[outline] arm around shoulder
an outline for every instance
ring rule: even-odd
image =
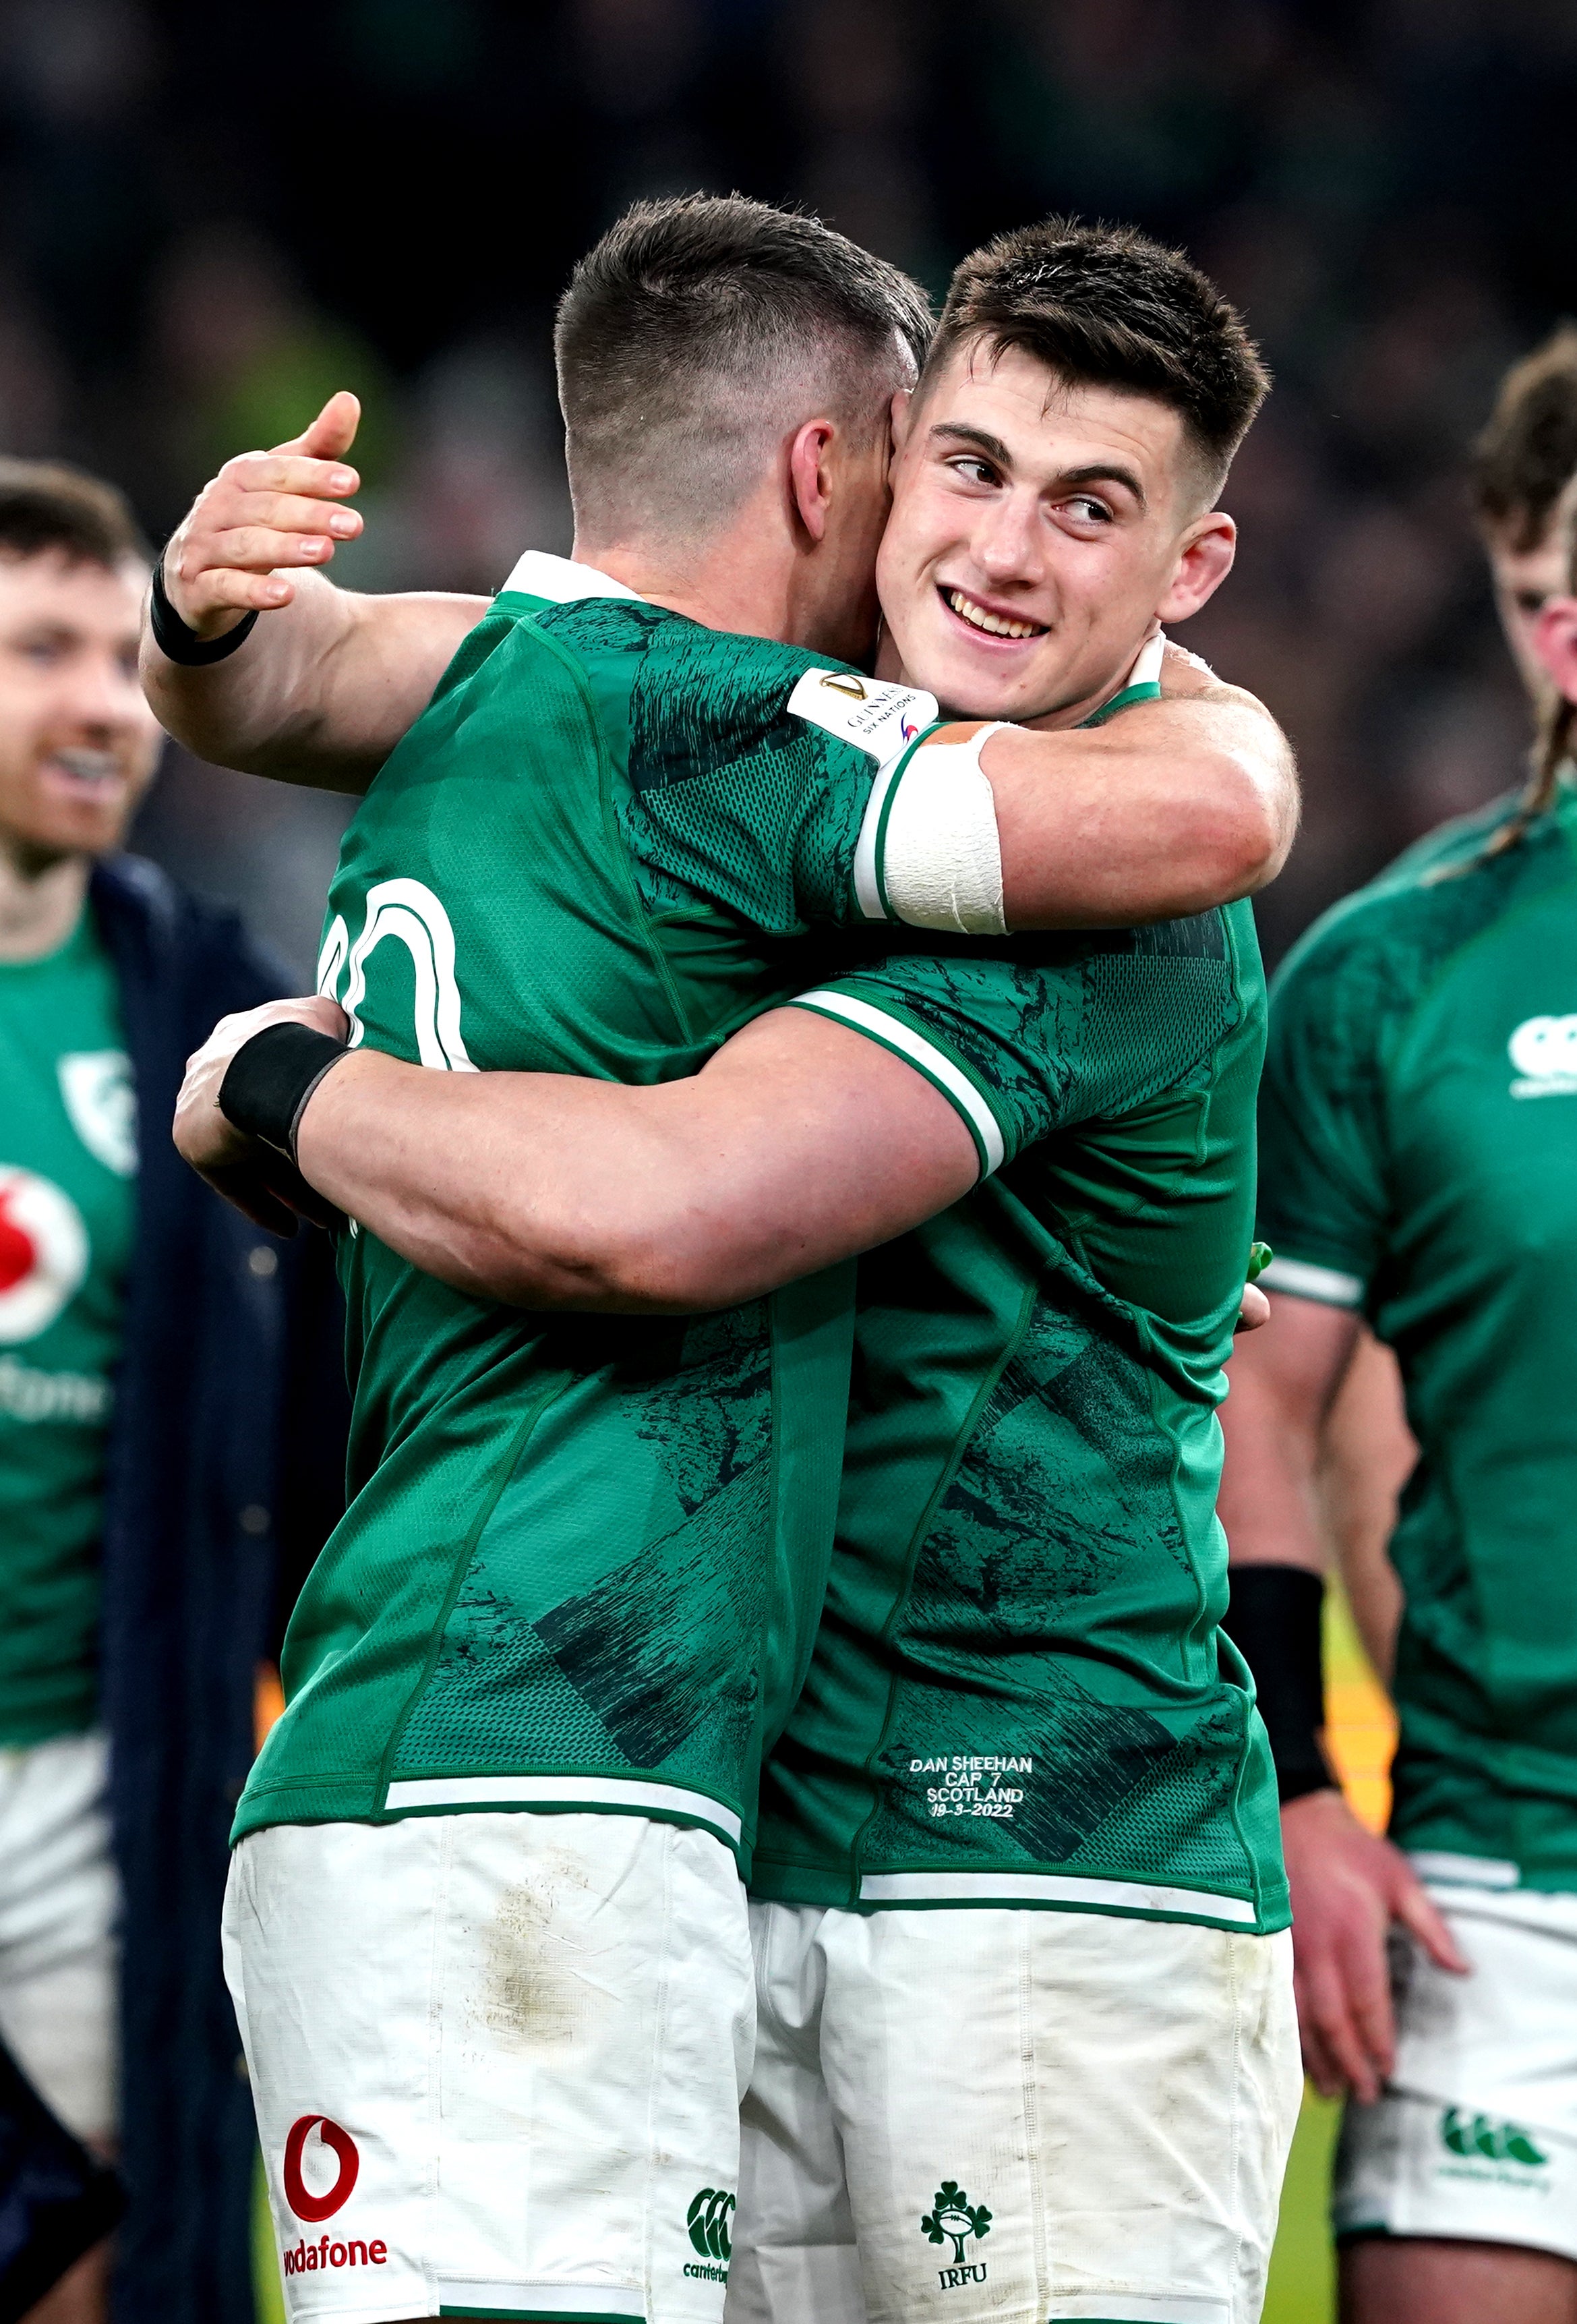
[[[1102,726],[1043,733],[1008,727],[989,737],[980,761],[995,794],[1007,924],[1015,928],[1117,926],[1187,917],[1253,893],[1279,873],[1295,837],[1299,803],[1291,744],[1255,697],[1211,679],[1196,690],[1136,706]]]

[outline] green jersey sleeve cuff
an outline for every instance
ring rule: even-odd
[[[906,1020],[855,995],[832,988],[820,988],[798,996],[791,1004],[844,1023],[898,1056],[924,1075],[953,1106],[968,1130],[976,1148],[982,1177],[991,1176],[1007,1158],[1008,1148],[1004,1128],[983,1089],[958,1058]]]
[[[1362,1276],[1291,1257],[1279,1248],[1257,1278],[1259,1287],[1341,1308],[1357,1308],[1362,1304],[1367,1286]]]

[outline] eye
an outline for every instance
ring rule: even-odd
[[[1112,521],[1111,512],[1105,503],[1087,495],[1077,495],[1063,503],[1064,508],[1076,521],[1098,527],[1109,524]]]
[[[946,464],[968,484],[992,487],[1000,481],[997,472],[989,462],[978,456],[971,455],[957,455],[949,460]]]

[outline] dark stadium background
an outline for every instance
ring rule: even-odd
[[[966,10],[918,0],[278,0],[155,6],[151,0],[4,0],[0,7],[0,445],[21,453],[62,452],[124,482],[157,537],[226,453],[293,431],[329,385],[352,383],[366,402],[367,541],[336,568],[369,585],[496,586],[522,545],[567,542],[547,351],[551,302],[574,256],[635,193],[699,187],[802,200],[940,290],[956,256],[989,232],[1055,207],[1130,218],[1185,243],[1244,306],[1278,377],[1228,493],[1245,531],[1239,573],[1186,639],[1265,696],[1296,736],[1307,776],[1308,819],[1294,863],[1261,910],[1269,953],[1416,832],[1514,780],[1525,734],[1466,515],[1460,464],[1502,366],[1575,304],[1577,12],[1567,0],[973,0]],[[171,766],[139,840],[200,888],[242,899],[305,968],[338,820],[337,805]]]

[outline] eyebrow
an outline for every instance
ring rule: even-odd
[[[1115,461],[1093,463],[1061,473],[1056,481],[1060,489],[1111,482],[1121,485],[1130,493],[1141,510],[1148,506],[1147,495],[1137,471]],[[990,432],[963,423],[943,422],[933,425],[928,431],[932,442],[943,439],[973,446],[1009,470],[1013,467],[1013,457],[1007,445]]]

